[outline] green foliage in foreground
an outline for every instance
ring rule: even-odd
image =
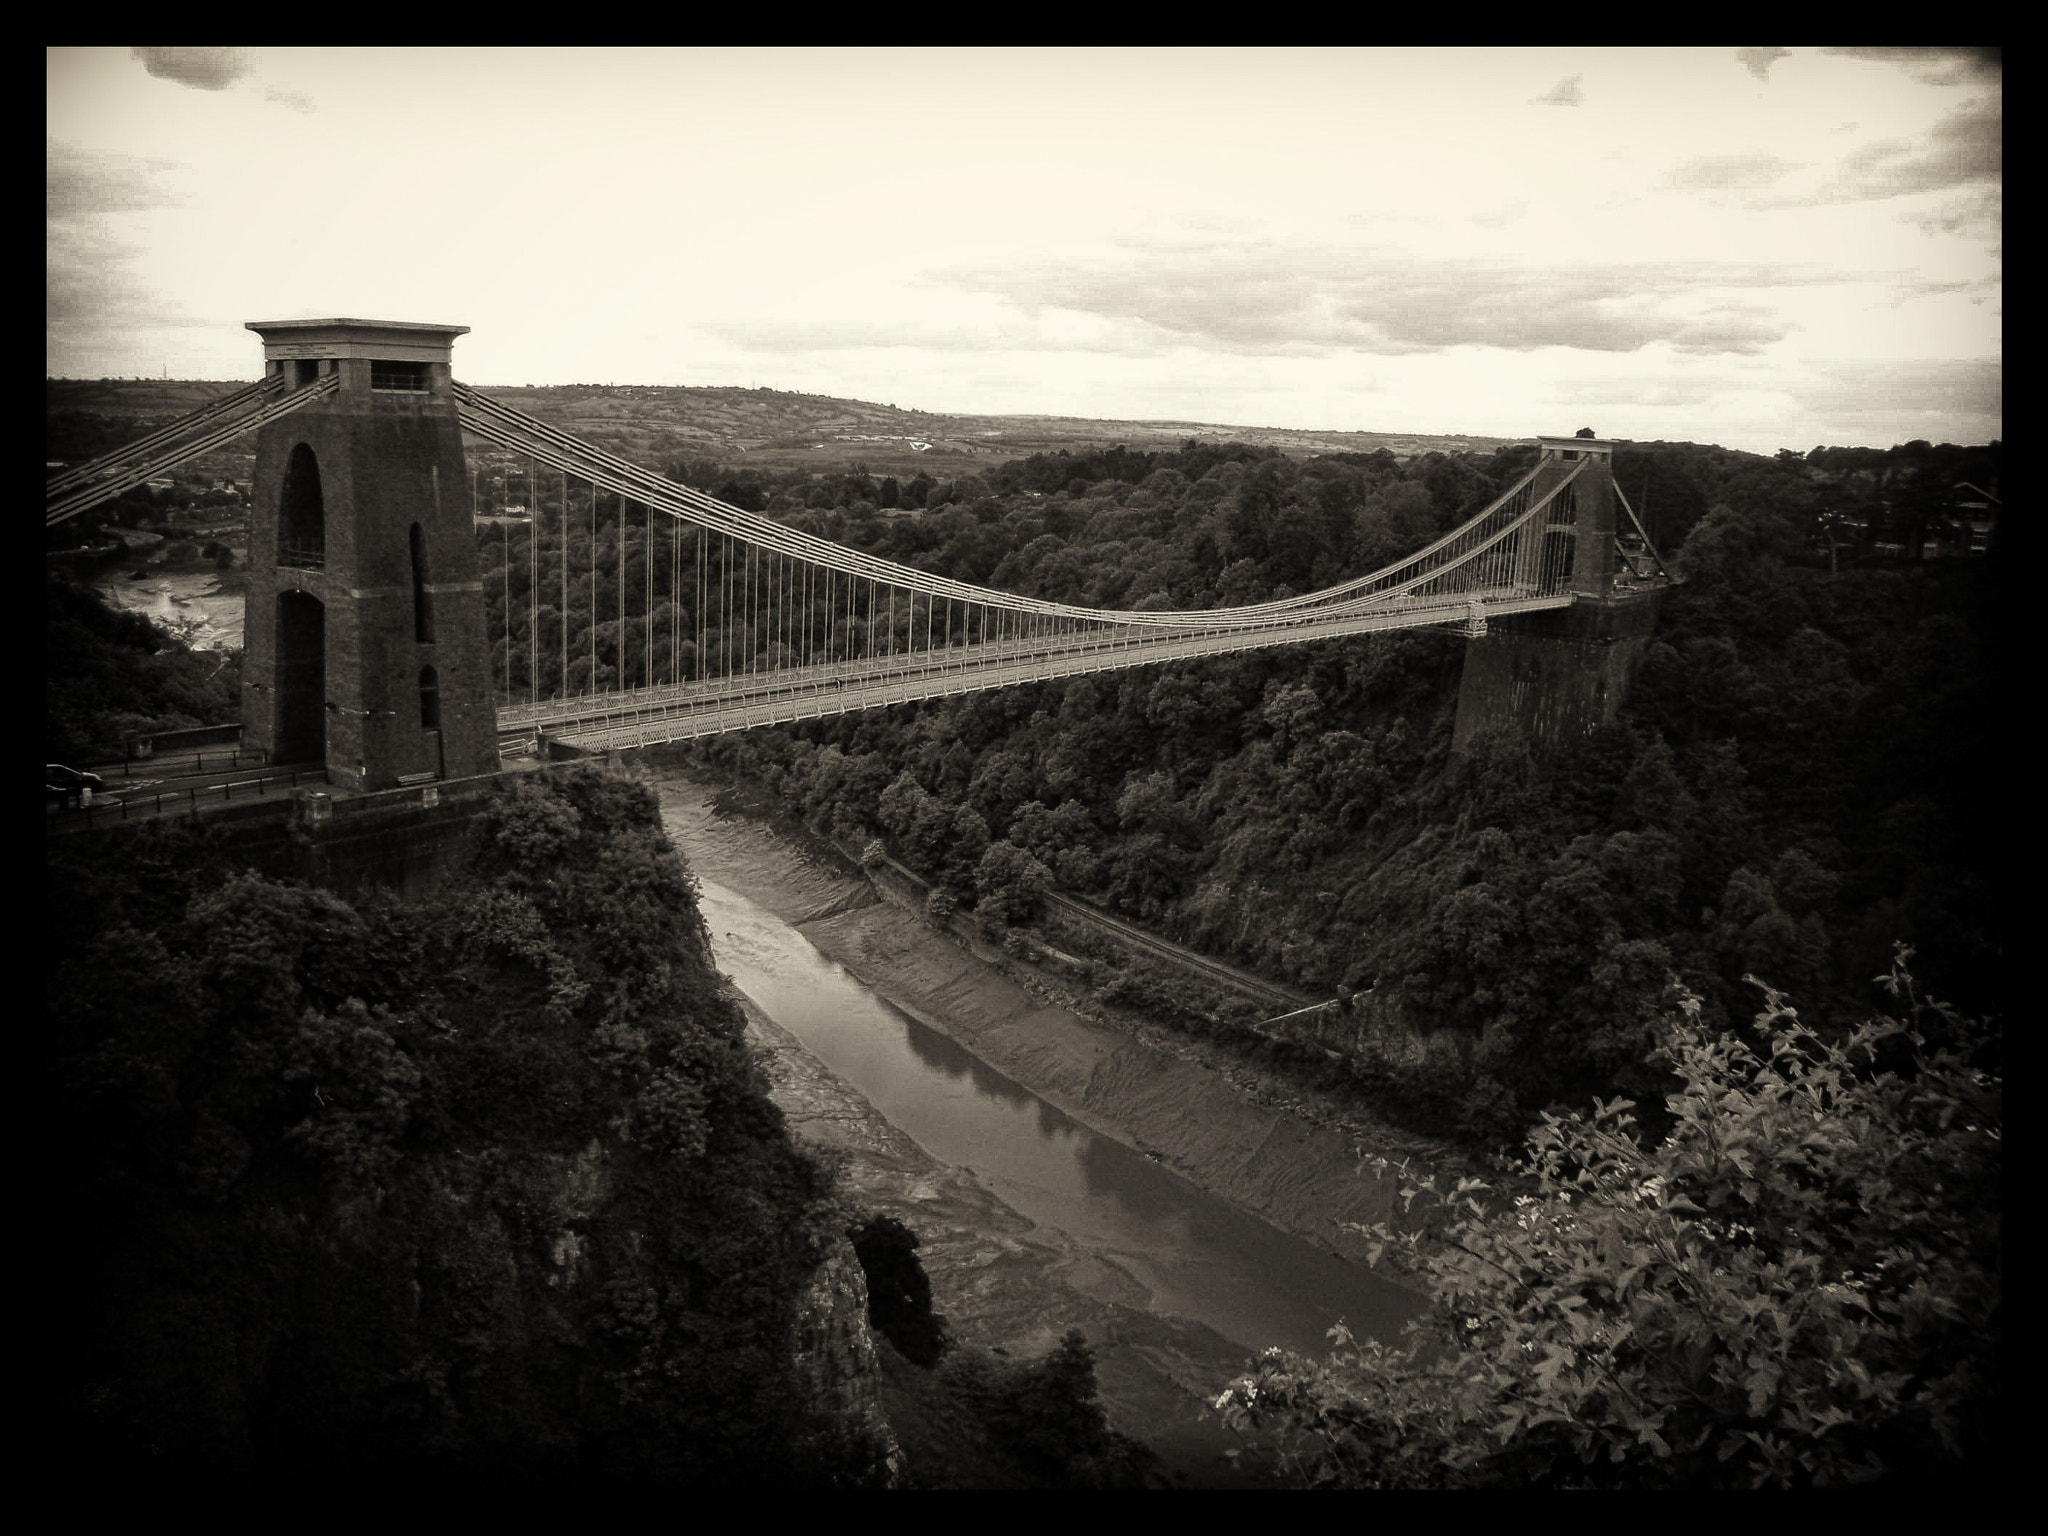
[[[950,1349],[934,1369],[914,1367],[892,1348],[882,1345],[884,1405],[907,1458],[910,1486],[929,1489],[1125,1489],[1158,1486],[1161,1476],[1156,1458],[1146,1447],[1111,1428],[1098,1395],[1093,1352],[1081,1332],[1072,1329],[1041,1361],[1015,1362],[974,1346]]]
[[[1907,1019],[1874,1018],[1838,1042],[1822,1039],[1769,989],[1753,1044],[1703,1026],[1696,1006],[1667,1021],[1664,1051],[1682,1085],[1668,1101],[1674,1126],[1658,1145],[1643,1146],[1625,1102],[1544,1121],[1529,1137],[1522,1179],[1498,1191],[1475,1179],[1442,1191],[1456,1218],[1438,1237],[1374,1230],[1381,1245],[1401,1245],[1429,1282],[1435,1305],[1400,1348],[1334,1331],[1335,1353],[1320,1362],[1271,1351],[1216,1401],[1229,1424],[1276,1433],[1292,1471],[1315,1485],[1389,1487],[1822,1487],[1882,1479],[1939,1482],[1992,1472],[2000,1414],[2002,1085],[1996,1030],[1919,999],[1901,966],[1889,978]]]

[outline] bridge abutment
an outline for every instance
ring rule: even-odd
[[[1486,634],[1468,642],[1452,743],[1453,752],[1463,753],[1486,734],[1508,734],[1544,749],[1564,745],[1615,721],[1654,628],[1656,608],[1665,588],[1657,587],[1599,597],[1580,596],[1568,607],[1491,619]]]
[[[1657,603],[1669,583],[1645,584],[1622,554],[1618,533],[1611,444],[1585,429],[1573,437],[1538,437],[1540,454],[1532,494],[1540,497],[1563,485],[1549,503],[1539,538],[1524,540],[1521,584],[1534,588],[1542,571],[1562,573],[1573,600],[1568,606],[1491,618],[1485,634],[1468,641],[1452,746],[1460,754],[1489,734],[1506,734],[1542,749],[1565,745],[1615,721],[1654,627]]]

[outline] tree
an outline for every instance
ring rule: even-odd
[[[1284,753],[1290,743],[1313,731],[1322,705],[1313,688],[1303,683],[1288,683],[1276,680],[1268,684],[1260,712],[1261,719],[1274,730]]]
[[[990,844],[977,864],[973,878],[978,897],[977,910],[1005,923],[1024,922],[1035,916],[1041,902],[1054,883],[1052,873],[1043,863],[1011,842],[1003,841]]]
[[[64,1367],[45,1414],[52,1451],[126,1479],[174,1475],[216,1485],[368,1479],[390,1484],[800,1485],[862,1478],[878,1463],[812,1410],[823,1384],[795,1357],[804,1294],[845,1221],[827,1170],[791,1138],[715,969],[690,877],[645,786],[583,767],[483,807],[438,904],[363,901],[239,872],[217,836],[169,820],[136,828],[118,848],[75,837],[50,852],[45,1086],[64,1166],[53,1192],[53,1301],[39,1316]]]
[[[1821,1038],[1767,987],[1755,1044],[1706,1029],[1693,1002],[1669,1019],[1664,1051],[1681,1084],[1668,1100],[1674,1127],[1658,1146],[1643,1146],[1624,1100],[1545,1122],[1530,1135],[1520,1182],[1498,1192],[1481,1180],[1403,1187],[1408,1201],[1427,1191],[1447,1198],[1448,1229],[1439,1240],[1375,1228],[1373,1254],[1403,1246],[1427,1278],[1434,1305],[1401,1348],[1331,1330],[1338,1348],[1322,1363],[1270,1351],[1216,1400],[1229,1424],[1280,1431],[1290,1465],[1314,1482],[1377,1486],[1819,1487],[1882,1479],[1953,1480],[1993,1450],[1999,1415],[2002,1092],[1996,1028],[1917,997],[1901,952],[1886,983],[1907,1017],[1871,1019],[1836,1042]]]

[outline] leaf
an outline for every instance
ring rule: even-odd
[[[1761,1417],[1782,1381],[1782,1371],[1774,1362],[1761,1367],[1751,1375],[1748,1387],[1749,1412],[1754,1417]]]

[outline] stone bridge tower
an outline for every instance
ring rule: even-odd
[[[1513,615],[1490,621],[1484,635],[1468,642],[1453,736],[1453,752],[1465,752],[1483,735],[1503,732],[1545,748],[1563,745],[1615,721],[1653,630],[1656,603],[1669,580],[1642,580],[1619,552],[1612,443],[1587,434],[1574,437],[1538,437],[1539,457],[1532,493],[1539,497],[1583,463],[1574,484],[1547,510],[1543,538],[1524,540],[1527,583],[1534,587],[1540,556],[1566,542],[1570,550],[1570,607]]]
[[[335,392],[261,429],[258,439],[248,557],[243,711],[244,741],[275,763],[325,762],[330,785],[358,792],[497,771],[498,757],[483,596],[476,560],[469,485],[451,376],[452,341],[468,327],[330,319],[248,323],[264,341],[266,371],[295,388],[338,374]]]

